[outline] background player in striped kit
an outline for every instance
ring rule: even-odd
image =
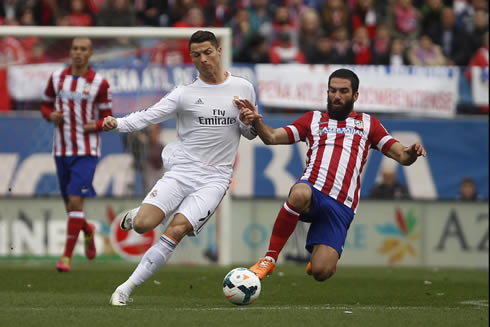
[[[360,176],[370,148],[374,148],[403,165],[411,165],[420,156],[427,156],[422,144],[416,143],[406,147],[390,136],[378,119],[368,114],[354,112],[353,106],[358,97],[359,79],[355,73],[346,69],[338,69],[330,75],[329,82],[327,112],[313,111],[307,113],[288,126],[274,129],[264,123],[254,106],[245,100],[241,100],[241,105],[249,109],[244,113],[247,118],[253,121],[258,134],[265,144],[290,144],[302,141],[306,142],[308,147],[306,167],[303,174],[291,189],[287,201],[280,210],[275,222],[266,256],[262,258],[251,268],[261,279],[274,271],[275,263],[283,247],[294,230],[299,219],[311,223],[306,240],[306,249],[312,254],[306,272],[320,282],[333,276],[342,252],[348,230],[358,205],[360,190]]]
[[[121,220],[121,229],[126,230],[134,229],[137,233],[143,234],[172,218],[160,239],[146,252],[138,265],[127,281],[117,287],[110,299],[110,304],[116,306],[126,305],[130,295],[136,286],[140,285],[167,263],[181,240],[187,235],[193,236],[198,234],[215,211],[228,189],[241,135],[249,139],[256,138],[256,133],[250,123],[241,117],[237,99],[242,98],[253,104],[257,100],[253,86],[249,81],[225,71],[221,64],[221,49],[214,34],[208,31],[197,31],[191,37],[188,44],[192,60],[199,73],[198,77],[190,84],[176,87],[156,104],[142,111],[134,112],[123,118],[106,117],[103,125],[105,130],[117,129],[122,132],[131,132],[176,117],[178,141],[165,146],[162,153],[163,164],[166,171],[163,176],[152,188],[143,201],[141,206],[127,212]]]
[[[46,88],[41,105],[41,112],[45,119],[54,124],[53,150],[61,193],[63,197],[68,215],[67,236],[64,252],[56,268],[61,272],[69,272],[72,254],[77,241],[80,230],[84,230],[85,238],[85,253],[88,259],[92,259],[97,255],[94,240],[95,225],[86,222],[83,206],[85,197],[92,197],[96,195],[92,183],[93,178],[100,153],[100,142],[99,133],[102,129],[103,118],[112,115],[112,101],[108,83],[104,78],[89,67],[89,59],[92,53],[92,44],[90,39],[81,37],[73,39],[70,54],[72,64],[68,68],[58,70],[51,75]],[[96,121],[96,111],[98,111],[98,121]]]

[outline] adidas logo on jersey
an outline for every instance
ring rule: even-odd
[[[201,99],[200,97],[195,103],[196,104],[204,104],[202,100]]]

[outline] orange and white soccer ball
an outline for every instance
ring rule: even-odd
[[[223,281],[223,292],[226,298],[232,303],[238,305],[245,305],[250,304],[257,300],[261,290],[261,283],[259,278],[251,270],[241,267],[232,270],[226,275]]]

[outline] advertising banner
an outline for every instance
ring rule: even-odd
[[[359,111],[372,112],[400,113],[421,116],[444,117],[454,117],[458,101],[460,73],[458,67],[426,67],[404,66],[400,67],[380,66],[354,66],[289,64],[283,65],[257,64],[259,65],[234,65],[230,70],[235,74],[246,78],[255,85],[260,106],[283,108],[294,108],[308,110],[325,110],[327,99],[328,76],[336,69],[344,67],[355,71],[360,79],[359,98],[355,106]],[[92,65],[94,69],[108,80],[113,94],[113,110],[115,115],[121,116],[136,110],[141,110],[156,102],[175,86],[191,83],[198,73],[193,65],[182,65],[168,66],[137,63],[130,65],[100,63]],[[9,92],[12,98],[18,101],[40,100],[50,74],[57,69],[64,66],[61,64],[40,64],[8,67]],[[473,82],[474,98],[479,101],[488,93],[488,79],[482,81],[483,72],[475,75],[480,79]]]
[[[411,266],[488,268],[489,241],[488,234],[488,202],[483,203],[399,201],[377,201],[363,200],[348,233],[339,265]],[[222,218],[212,217],[198,237],[187,237],[181,240],[169,263],[188,264],[208,264],[215,263],[220,254],[220,246],[231,252],[231,264],[252,264],[265,253],[276,215],[283,204],[281,200],[254,200],[235,200],[231,202],[230,232],[232,236],[226,238],[228,243],[218,245],[217,237]],[[15,199],[1,198],[0,203],[0,258],[17,257],[59,257],[63,252],[66,235],[66,213],[61,199]],[[119,229],[119,222],[122,213],[140,204],[140,200],[120,199],[93,199],[86,202],[85,209],[87,220],[96,225],[95,240],[99,259],[112,258],[137,262],[149,247],[158,240],[164,226],[141,235],[133,231],[124,232]],[[310,255],[304,248],[309,224],[300,222],[281,253],[280,262],[293,262],[307,264]],[[79,257],[84,257],[82,238],[81,236],[74,252]]]
[[[400,67],[378,66],[349,66],[327,65],[295,65],[291,64],[275,65],[260,64],[256,65],[257,87],[262,105],[266,106],[288,108],[299,108],[307,110],[324,110],[327,101],[328,78],[333,71],[340,68],[348,68],[354,71],[360,79],[359,96],[356,106],[357,110],[366,112],[375,111],[379,112],[398,113],[439,117],[453,117],[456,112],[456,106],[459,100],[458,93],[459,71],[457,67],[426,67],[404,66]]]
[[[471,88],[472,92],[473,102],[478,105],[489,105],[489,67],[471,67]]]
[[[472,177],[475,181],[479,195],[484,199],[488,199],[488,181],[489,149],[488,120],[466,119],[453,120],[389,119],[380,119],[390,133],[403,144],[407,145],[417,141],[422,143],[429,154],[410,166],[396,165],[398,180],[407,186],[412,197],[419,199],[458,199],[460,183],[464,177]],[[9,142],[0,142],[0,196],[22,196],[59,195],[54,163],[51,153],[53,127],[38,115],[32,116],[0,117],[0,138]],[[290,188],[304,170],[306,150],[305,142],[289,145],[267,146],[257,137],[252,141],[244,139],[240,142],[239,153],[236,161],[231,194],[238,197],[286,197]],[[134,156],[124,146],[125,133],[101,133],[101,156],[93,182],[99,196],[120,196],[141,195],[141,188],[137,187],[140,173],[133,168]],[[385,164],[395,162],[373,149],[368,157],[362,176],[361,198],[368,197],[370,191],[379,179],[381,168]],[[162,125],[161,142],[167,144],[176,140],[175,127]],[[264,120],[275,128],[290,124],[296,117],[278,119],[265,115]]]

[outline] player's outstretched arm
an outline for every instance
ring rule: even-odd
[[[115,118],[111,116],[108,116],[104,118],[103,124],[102,126],[104,131],[109,131],[114,129],[117,128],[118,123],[117,122],[116,118]]]
[[[266,124],[262,119],[262,115],[259,114],[256,107],[247,99],[239,99],[239,106],[242,114],[246,120],[252,122],[257,132],[257,133],[265,145],[285,144],[289,144],[289,138],[287,132],[282,128],[275,129]]]
[[[427,157],[427,154],[423,146],[418,142],[411,145],[407,147],[403,146],[400,142],[395,142],[390,148],[387,153],[387,155],[400,163],[400,164],[408,166],[415,162],[419,156]]]

